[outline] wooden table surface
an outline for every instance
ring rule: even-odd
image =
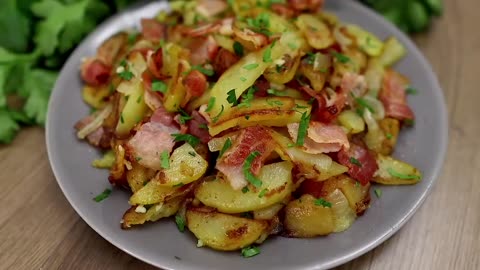
[[[433,191],[419,211],[397,234],[380,246],[367,254],[339,268],[346,269],[480,269],[480,176],[480,140],[477,136],[480,132],[480,40],[478,25],[480,1],[476,0],[446,1],[446,13],[429,32],[413,38],[428,58],[439,78],[447,99],[450,123],[450,138],[448,154],[442,174]],[[22,132],[11,146],[0,147],[0,252],[0,269],[155,269],[150,266],[124,253],[99,236],[76,214],[63,195],[56,182],[48,164],[43,129],[31,128]]]

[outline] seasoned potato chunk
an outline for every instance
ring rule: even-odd
[[[331,193],[338,189],[342,192],[347,199],[351,208],[358,214],[361,214],[368,208],[370,200],[369,190],[370,188],[370,183],[364,186],[358,183],[351,178],[345,175],[341,175],[336,177],[333,177],[323,182],[322,193],[326,195]]]
[[[384,155],[390,155],[394,151],[397,141],[400,129],[400,121],[396,119],[392,118],[384,118],[386,119],[382,119],[379,123],[380,128],[384,132],[385,136],[385,140],[383,141],[381,146],[380,153]]]
[[[286,235],[290,237],[297,237],[302,238],[313,237],[323,235],[327,235],[335,231],[335,222],[332,208],[327,207],[320,205],[316,205],[316,198],[309,194],[305,194],[298,199],[290,202],[285,209],[285,217],[284,224],[286,231]]]
[[[186,213],[187,226],[192,233],[196,236],[202,244],[217,250],[233,250],[240,249],[253,243],[268,229],[268,222],[266,221],[249,219],[216,212],[206,208],[189,208]]]
[[[122,228],[127,229],[134,225],[141,225],[149,221],[153,222],[165,217],[173,216],[179,209],[185,197],[181,196],[168,201],[164,203],[160,203],[152,205],[147,209],[147,207],[141,205],[139,206],[133,206],[126,211],[123,217],[122,222]]]
[[[195,197],[207,206],[213,207],[224,213],[239,213],[261,209],[272,205],[281,201],[291,193],[293,188],[291,171],[293,165],[289,162],[282,162],[266,165],[262,168],[258,177],[262,184],[262,188],[253,188],[252,186],[248,192],[233,189],[230,184],[226,181],[219,179],[212,181],[205,181],[199,185],[195,192]]]
[[[401,185],[416,184],[421,180],[422,176],[419,170],[407,163],[402,161],[397,160],[390,156],[377,155],[377,161],[379,168],[377,172],[375,173],[373,181],[379,183],[387,185]]]

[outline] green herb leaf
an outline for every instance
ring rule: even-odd
[[[243,165],[242,169],[246,179],[249,182],[254,186],[258,188],[262,186],[262,182],[251,172],[251,166],[254,160],[261,155],[260,152],[256,151],[248,155]]]
[[[182,109],[180,107],[179,111],[180,113],[179,120],[180,124],[184,124],[188,121],[194,118],[191,116],[186,112]]]
[[[130,33],[128,36],[128,44],[131,46],[133,46],[135,43],[139,34],[138,32],[132,32],[134,33]]]
[[[407,87],[406,91],[405,89],[406,94],[410,95],[414,95],[418,94],[418,90],[414,88],[409,86],[410,87]]]
[[[288,96],[284,91],[280,91],[275,89],[268,89],[267,92],[268,94],[278,96]]]
[[[247,93],[242,94],[241,98],[242,98],[240,103],[239,103],[238,107],[242,108],[247,107],[248,109],[251,105],[251,101],[254,99],[254,95],[257,90],[258,89],[254,86],[252,86],[245,92]]]
[[[350,163],[355,165],[359,167],[363,167],[362,166],[361,162],[357,159],[353,157],[350,157],[349,162],[350,160]]]
[[[214,117],[212,118],[212,122],[215,123],[219,120],[220,116],[223,114],[224,110],[224,105],[221,106],[221,111]]]
[[[184,183],[180,182],[180,183],[173,185],[173,187],[181,187],[185,185]]]
[[[195,65],[190,69],[195,70],[197,70],[204,74],[204,75],[209,76],[209,77],[214,75],[215,74],[214,70],[208,69],[205,68],[199,65]]]
[[[387,133],[386,136],[386,138],[390,140],[391,138],[392,140],[393,136],[391,133]]]
[[[379,198],[382,196],[382,190],[378,189],[375,189],[374,192],[378,199]]]
[[[268,191],[268,189],[264,189],[259,193],[258,197],[261,198],[265,196],[265,195]]]
[[[243,83],[244,82],[247,80],[245,77],[240,77],[240,79]]]
[[[169,169],[170,167],[170,159],[169,152],[165,150],[160,154],[161,162],[161,167],[164,169]]]
[[[272,56],[271,58],[272,50],[272,49],[275,45],[275,41],[269,46],[268,46],[263,55],[263,62],[266,63],[272,63],[273,61]]]
[[[244,48],[242,44],[237,41],[235,41],[233,45],[233,47],[235,54],[239,56],[243,56],[244,54]]]
[[[188,134],[171,134],[171,135],[174,139],[175,142],[179,142],[183,141],[188,143],[192,146],[194,147],[198,145],[200,143],[200,139],[192,135]]]
[[[268,99],[266,100],[267,104],[269,104],[271,106],[282,106],[283,104],[284,103],[278,100],[272,100]]]
[[[332,56],[334,56],[336,60],[340,62],[340,63],[344,63],[344,64],[349,62],[350,60],[351,59],[347,56],[343,54],[336,52],[332,52]]]
[[[322,206],[327,208],[331,208],[332,206],[332,204],[331,203],[327,201],[322,198],[318,198],[320,199],[316,199],[314,203],[318,206]]]
[[[179,214],[178,213],[175,217],[175,222],[179,231],[183,233],[185,230],[186,225],[186,221],[185,221],[184,217]]]
[[[260,254],[260,249],[257,247],[253,246],[249,246],[242,249],[241,252],[242,256],[246,258],[252,257],[257,255]]]
[[[94,201],[96,202],[100,202],[104,200],[109,197],[112,191],[113,190],[106,188],[108,189],[106,189],[100,194],[93,198]]]
[[[250,63],[252,64],[248,64],[244,66],[243,65],[243,69],[250,70],[252,70],[258,67],[260,65],[256,63]]]
[[[371,113],[375,113],[375,111],[371,105],[363,98],[359,97],[355,98],[356,103],[362,107],[362,109],[368,109]],[[363,115],[363,114],[364,113],[360,114]]]
[[[242,193],[244,193],[244,194],[248,192],[249,192],[249,188],[247,186],[243,188],[242,189]]]
[[[421,178],[421,177],[417,175],[413,175],[403,174],[396,171],[392,168],[388,168],[387,171],[391,176],[406,180],[420,180]]]
[[[207,108],[206,108],[205,112],[210,112],[214,106],[216,99],[215,97],[210,97],[209,101],[208,102]]]
[[[236,106],[238,103],[235,91],[235,89],[231,89],[231,90],[227,92],[227,101],[231,104],[233,105],[231,106]]]
[[[168,88],[166,84],[162,81],[158,80],[154,80],[151,85],[152,91],[164,93],[166,93]]]
[[[297,146],[303,146],[306,135],[307,137],[307,132],[310,120],[310,115],[307,115],[307,112],[303,112],[302,115],[299,125],[298,133],[296,143]]]
[[[232,142],[230,138],[227,138],[227,139],[224,144],[220,152],[219,153],[218,159],[219,158],[221,158],[226,151],[232,146]]]

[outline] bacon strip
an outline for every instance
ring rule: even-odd
[[[274,149],[275,146],[269,132],[266,128],[259,126],[249,127],[241,130],[239,135],[232,146],[223,156],[219,162],[217,162],[216,168],[225,175],[233,188],[237,190],[245,187],[248,183],[243,172],[243,165],[247,157],[252,153],[256,151],[260,153],[260,155],[254,159],[251,165],[251,171],[254,175],[258,175],[265,159],[267,158]]]
[[[159,170],[161,169],[161,153],[165,151],[169,153],[172,151],[175,143],[171,134],[179,133],[179,129],[173,125],[173,116],[163,108],[160,108],[155,111],[150,120],[150,122],[143,124],[133,137],[128,141],[126,146],[128,150],[129,155],[142,165],[148,168]]]
[[[368,184],[372,178],[374,173],[378,170],[378,166],[374,156],[365,148],[359,145],[351,143],[349,150],[342,149],[338,154],[338,161],[343,165],[349,168],[348,173],[350,176],[358,181],[363,185]]]
[[[214,60],[217,53],[219,49],[219,47],[215,40],[210,36],[204,38],[198,38],[193,40],[189,47],[191,53],[190,56],[190,63],[193,65],[201,65],[207,62],[210,62]]]
[[[413,112],[407,103],[405,90],[408,85],[408,80],[398,73],[389,69],[385,74],[384,77],[382,90],[380,91],[379,98],[383,104],[385,108],[385,112],[387,117],[391,117],[399,120],[414,119],[415,117]]]
[[[166,36],[167,26],[161,23],[154,19],[148,19],[143,18],[141,21],[142,34],[145,39],[153,41],[160,41],[161,39],[165,39]]]
[[[343,148],[348,150],[350,146],[346,134],[342,128],[338,126],[334,125],[330,125],[324,124],[317,122],[312,121],[309,126],[307,132],[307,136],[304,141],[304,145],[303,145],[305,152],[315,154],[324,153],[337,152]],[[296,141],[298,135],[299,123],[293,123],[288,125],[288,130],[291,137]]]
[[[110,66],[106,65],[101,61],[97,59],[89,59],[83,63],[81,67],[81,76],[84,81],[89,85],[94,86],[100,86],[105,84],[109,81],[110,75],[112,69]]]

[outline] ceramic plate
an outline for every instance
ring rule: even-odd
[[[82,42],[70,57],[63,68],[52,95],[50,102],[47,125],[47,146],[52,169],[65,196],[80,216],[96,231],[107,240],[124,251],[148,263],[164,269],[264,269],[326,269],[342,264],[359,256],[379,245],[391,236],[414,214],[426,197],[439,174],[445,154],[447,139],[447,116],[443,95],[436,78],[425,58],[408,38],[392,25],[355,1],[347,0],[328,0],[326,6],[327,10],[335,13],[344,21],[360,25],[382,38],[396,36],[407,48],[408,54],[395,68],[411,79],[413,86],[420,90],[418,95],[409,97],[409,101],[417,117],[415,127],[401,133],[395,156],[417,166],[425,175],[419,184],[412,186],[381,187],[383,194],[379,200],[374,195],[371,206],[346,232],[313,239],[291,239],[278,237],[270,239],[261,246],[261,255],[246,259],[237,252],[226,253],[196,247],[196,240],[190,232],[180,233],[172,220],[158,222],[127,231],[120,229],[120,221],[124,212],[129,206],[127,192],[116,189],[109,198],[98,204],[91,199],[111,185],[107,182],[108,171],[91,168],[91,161],[100,154],[86,143],[77,140],[73,128],[74,123],[89,113],[89,108],[82,102],[81,93],[82,83],[79,76],[79,66],[83,57],[94,55],[97,47],[111,35],[123,29],[137,27],[141,17],[152,17],[160,10],[169,8],[165,1],[139,5],[113,17],[101,25]]]

